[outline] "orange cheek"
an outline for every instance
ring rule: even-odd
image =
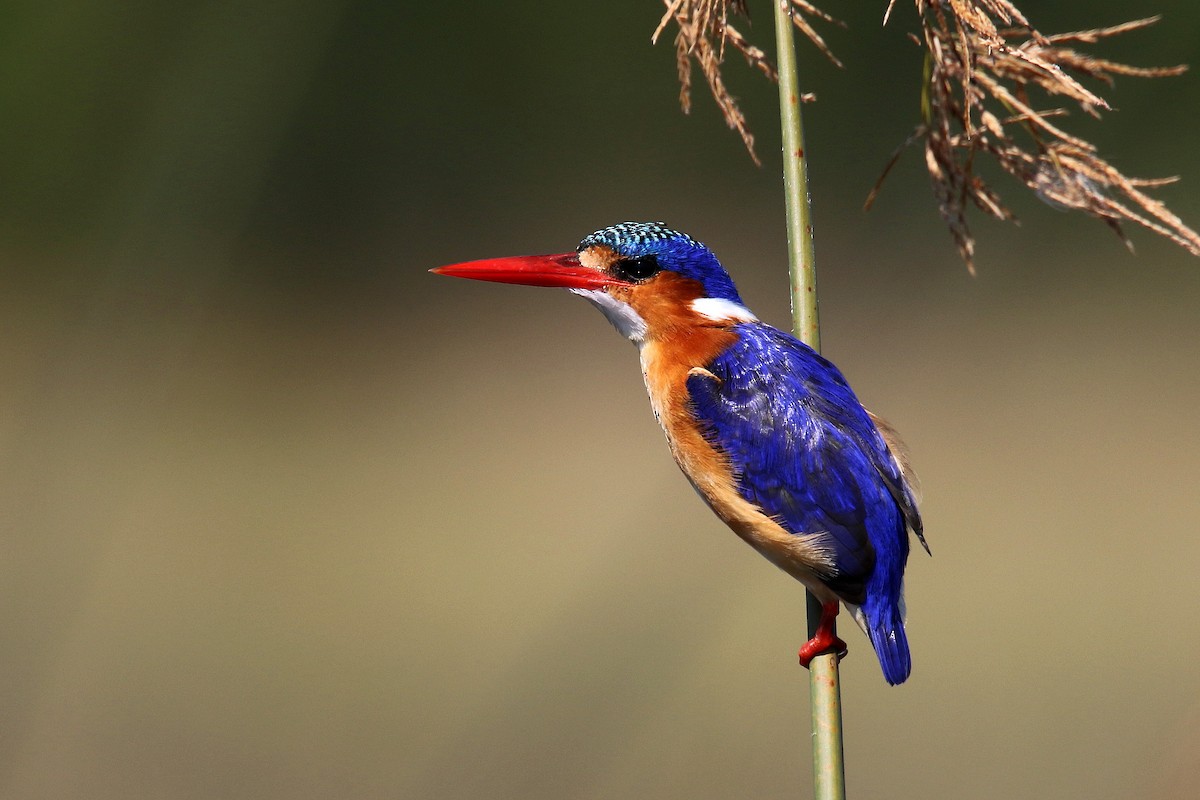
[[[704,295],[703,286],[697,281],[669,272],[663,272],[644,282],[631,287],[620,287],[629,297],[624,298],[645,321],[651,331],[666,335],[681,328],[694,327],[698,321],[690,306],[692,301]]]

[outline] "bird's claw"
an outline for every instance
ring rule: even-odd
[[[833,600],[822,604],[821,612],[818,625],[811,637],[801,648],[799,652],[799,664],[808,669],[811,662],[815,657],[828,653],[836,654],[839,662],[848,652],[846,643],[835,634],[835,622],[839,608],[839,601]]]
[[[845,642],[836,636],[826,638],[818,635],[804,644],[800,649],[798,656],[800,665],[807,669],[813,659],[821,655],[830,654],[835,654],[839,662],[848,654],[848,648]]]

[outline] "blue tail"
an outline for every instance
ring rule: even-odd
[[[899,607],[893,606],[889,608],[878,609],[874,614],[866,609],[867,629],[887,682],[891,685],[903,683],[911,673],[911,657],[903,621]]]

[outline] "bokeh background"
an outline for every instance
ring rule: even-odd
[[[435,279],[428,267],[491,255],[566,251],[591,230],[625,219],[663,219],[712,245],[763,319],[788,324],[774,88],[731,60],[727,73],[758,135],[765,168],[754,169],[700,87],[691,117],[679,113],[671,44],[648,45],[662,7],[648,0],[595,3],[408,3],[325,0],[168,2],[6,3],[0,53],[0,798],[699,798],[807,796],[810,776],[807,677],[794,661],[804,630],[802,590],[726,531],[697,500],[672,463],[644,398],[634,351],[593,310],[564,292]],[[977,220],[980,275],[969,277],[939,223],[918,153],[902,158],[875,211],[860,208],[883,163],[915,123],[921,56],[903,35],[916,26],[904,2],[884,30],[882,2],[831,5],[852,27],[827,36],[849,68],[840,72],[802,46],[816,210],[825,346],[868,404],[903,431],[923,479],[931,559],[914,552],[907,582],[916,671],[907,686],[889,689],[856,629],[843,667],[848,784],[852,797],[1196,798],[1200,781],[1200,418],[1200,261],[1140,230],[1132,256],[1099,223],[1050,210],[998,180],[1023,220],[1019,228]],[[1199,78],[1119,82],[1104,124],[1070,120],[1131,175],[1183,175],[1162,197],[1193,226],[1200,222]],[[1200,7],[1190,1],[1061,3],[1027,0],[1023,8],[1043,31],[1099,26],[1162,11],[1165,22],[1100,50],[1142,64],[1200,63]],[[754,4],[753,38],[770,47],[769,9]]]

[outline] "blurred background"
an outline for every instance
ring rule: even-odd
[[[698,798],[807,796],[809,779],[808,682],[794,655],[804,638],[803,592],[712,518],[675,469],[645,399],[634,350],[592,309],[567,293],[433,278],[428,267],[485,256],[570,250],[583,235],[619,220],[663,220],[710,244],[760,317],[789,323],[774,88],[731,59],[726,75],[748,114],[766,166],[754,168],[700,85],[691,117],[680,113],[671,43],[648,44],[663,7],[655,2],[435,4],[325,0],[169,2],[8,3],[0,41],[0,798]],[[931,559],[914,551],[907,578],[915,673],[903,688],[886,687],[865,638],[851,627],[843,669],[848,785],[852,797],[1194,798],[1200,775],[1200,419],[1200,261],[1138,229],[1133,256],[1099,223],[1044,207],[1002,178],[995,183],[1023,219],[1020,228],[977,219],[979,277],[969,277],[939,221],[918,151],[903,156],[872,213],[861,204],[890,153],[916,123],[921,52],[904,38],[916,22],[904,2],[882,29],[883,2],[829,4],[851,29],[824,28],[844,72],[801,45],[815,202],[825,347],[866,402],[904,432],[923,480]],[[1118,167],[1135,176],[1183,175],[1160,196],[1193,227],[1200,222],[1199,78],[1124,80],[1105,94],[1119,110],[1097,125],[1074,114],[1068,128],[1095,138]],[[1043,32],[1095,27],[1161,11],[1165,22],[1098,50],[1141,65],[1200,63],[1200,7],[1189,1],[1061,3],[1027,0],[1022,8]],[[752,39],[771,49],[770,8],[753,2]]]

